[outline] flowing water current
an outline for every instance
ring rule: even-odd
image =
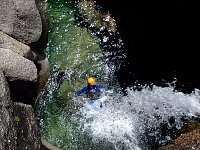
[[[82,126],[82,132],[87,132],[91,136],[93,141],[98,141],[99,139],[107,141],[113,144],[116,150],[123,149],[122,144],[125,149],[136,150],[149,149],[153,146],[148,146],[148,142],[148,138],[154,138],[158,142],[165,142],[170,140],[170,136],[161,137],[162,132],[160,127],[162,123],[167,123],[169,129],[173,127],[180,129],[183,124],[182,117],[186,116],[190,117],[199,115],[200,109],[199,92],[188,95],[186,95],[180,92],[174,92],[173,87],[167,87],[163,88],[154,86],[152,90],[148,88],[140,91],[134,91],[130,89],[127,89],[128,95],[126,96],[122,96],[116,93],[108,96],[104,102],[104,107],[100,111],[94,112],[86,108],[88,107],[82,107],[78,112],[78,116],[83,116],[80,118],[78,118],[80,126]],[[172,123],[169,122],[170,117],[174,117],[174,122]],[[77,119],[75,114],[75,120]],[[142,143],[147,145],[141,145]]]
[[[59,1],[49,1],[50,26],[48,47],[47,52],[51,66],[51,76],[48,83],[47,88],[44,92],[39,104],[38,111],[40,122],[42,136],[54,145],[65,150],[155,150],[157,146],[169,142],[172,138],[176,136],[177,132],[183,125],[185,120],[192,118],[198,118],[200,111],[200,91],[197,89],[190,94],[185,94],[181,92],[177,92],[174,88],[173,84],[166,87],[153,86],[151,87],[145,86],[139,90],[134,90],[135,87],[126,89],[126,95],[122,92],[113,73],[120,65],[120,61],[115,62],[119,57],[114,52],[102,51],[100,44],[100,40],[90,33],[87,28],[79,27],[75,22],[74,15],[76,12],[72,5],[64,2],[60,5]],[[110,92],[102,97],[102,108],[92,109],[88,108],[88,99],[83,96],[77,97],[75,94],[77,89],[85,85],[85,79],[90,74],[95,74],[99,82],[105,86]],[[109,36],[102,37],[104,44],[104,48],[108,48],[105,43],[109,40]],[[120,49],[122,44],[121,39],[119,39],[118,45],[112,43],[114,48],[117,47]],[[107,57],[113,55],[111,59]]]
[[[170,134],[164,134],[161,127],[165,125],[167,130],[174,129],[180,129],[183,125],[183,118],[185,117],[189,118],[198,117],[200,110],[200,99],[198,90],[191,94],[184,94],[181,92],[176,92],[173,87],[160,87],[154,86],[153,89],[145,88],[140,91],[135,91],[127,88],[127,95],[125,96],[114,92],[104,97],[103,103],[103,107],[99,109],[89,109],[86,104],[87,100],[86,98],[76,97],[73,98],[74,107],[76,107],[76,112],[69,115],[69,110],[65,109],[61,111],[57,123],[60,129],[60,136],[58,132],[56,138],[55,135],[47,136],[51,142],[67,150],[69,149],[74,150],[78,149],[105,150],[151,150],[155,149],[157,143],[166,143],[171,139]],[[68,136],[69,140],[65,141],[67,137],[63,137],[61,132],[66,132],[63,136]],[[173,118],[173,121],[170,119]]]

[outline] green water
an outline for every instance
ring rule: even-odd
[[[51,67],[51,76],[49,80],[47,89],[44,93],[40,102],[38,110],[38,114],[40,117],[40,123],[41,135],[50,143],[64,150],[141,150],[140,146],[146,149],[155,149],[155,143],[165,143],[164,142],[159,126],[163,121],[168,123],[169,116],[175,116],[177,124],[180,128],[182,114],[190,115],[199,112],[199,95],[185,95],[179,92],[175,93],[173,87],[162,88],[156,86],[151,90],[147,88],[141,91],[134,91],[128,88],[128,96],[122,96],[118,93],[113,94],[109,100],[101,115],[94,117],[92,121],[82,118],[80,108],[83,100],[75,95],[76,90],[80,88],[86,84],[86,77],[91,74],[95,75],[99,83],[107,87],[107,83],[110,78],[110,68],[107,64],[108,61],[103,50],[100,45],[100,41],[92,32],[89,28],[79,26],[77,20],[78,11],[76,7],[78,1],[60,0],[48,0],[49,26],[49,37],[48,46],[46,50]],[[101,26],[101,22],[97,22],[97,27]],[[91,22],[95,17],[92,16],[89,20]],[[91,17],[89,12],[85,17]],[[168,140],[169,136],[163,136]],[[91,114],[85,112],[86,116]]]
[[[98,144],[93,144],[90,137],[80,131],[76,126],[76,122],[72,121],[71,116],[78,110],[79,106],[72,100],[75,96],[76,90],[86,85],[86,77],[89,75],[95,75],[98,81],[105,86],[106,80],[109,73],[107,64],[106,63],[106,57],[104,56],[101,48],[99,39],[95,36],[92,33],[88,28],[78,26],[76,18],[77,11],[76,7],[76,1],[56,0],[49,0],[48,3],[49,25],[49,31],[48,38],[49,36],[48,46],[46,50],[51,68],[51,76],[49,80],[47,90],[44,95],[41,103],[41,107],[39,111],[41,123],[41,135],[50,143],[56,146],[67,150],[80,149],[82,150],[87,149],[98,149]],[[98,141],[102,145],[101,148],[105,147],[111,149],[109,145],[104,143],[104,141]],[[64,75],[66,78],[59,82],[62,77],[58,75]]]

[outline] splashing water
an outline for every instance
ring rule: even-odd
[[[116,42],[120,45],[110,44],[109,37],[105,36],[102,41],[103,41],[106,52],[103,53],[99,44],[101,42],[93,35],[88,34],[88,29],[74,25],[74,13],[76,12],[73,7],[69,7],[66,2],[66,7],[63,6],[50,8],[50,23],[51,31],[49,31],[49,41],[47,51],[52,68],[53,73],[48,85],[47,94],[43,96],[43,100],[40,105],[41,121],[43,130],[42,135],[51,143],[65,150],[144,150],[148,150],[155,149],[155,143],[165,143],[172,138],[167,134],[163,134],[162,125],[166,125],[168,129],[173,128],[180,129],[183,124],[182,117],[199,117],[200,108],[199,95],[199,91],[197,90],[191,94],[185,94],[181,92],[176,92],[172,86],[162,88],[154,85],[152,89],[145,87],[138,92],[128,87],[126,96],[117,92],[107,95],[103,102],[103,108],[96,110],[87,109],[87,99],[75,96],[73,91],[85,84],[85,77],[89,74],[98,74],[98,78],[104,83],[105,79],[111,81],[110,77],[121,64],[115,64],[118,60],[116,52],[108,53],[114,46],[118,51],[122,46],[122,41]],[[117,83],[113,83],[112,88],[119,88]],[[55,1],[48,1],[54,4]],[[170,121],[171,117],[175,119]],[[109,56],[111,60],[107,60]]]
[[[173,116],[175,119],[174,126],[178,129],[182,128],[183,123],[181,119],[183,116],[192,117],[197,117],[200,111],[199,91],[197,91],[189,95],[184,94],[181,92],[175,92],[173,87],[160,87],[154,86],[153,89],[145,88],[140,91],[134,91],[131,89],[127,89],[127,96],[123,96],[119,94],[110,96],[104,101],[104,105],[102,109],[96,113],[94,113],[87,109],[87,107],[82,107],[79,112],[77,116],[83,116],[78,120],[80,121],[79,125],[82,126],[82,132],[87,132],[92,138],[93,142],[98,142],[98,140],[105,140],[110,142],[115,145],[115,149],[119,150],[123,148],[132,150],[143,149],[149,147],[147,141],[140,141],[148,139],[144,136],[148,136],[157,138],[158,142],[162,142],[160,135],[161,135],[160,126],[163,123],[167,123],[171,127],[169,120],[169,118]],[[171,140],[167,135],[165,140]],[[141,143],[145,143],[148,145],[141,145]]]

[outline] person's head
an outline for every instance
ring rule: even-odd
[[[90,85],[95,85],[96,83],[96,81],[94,77],[88,77],[87,79],[87,83]]]

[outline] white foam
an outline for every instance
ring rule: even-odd
[[[164,122],[168,122],[169,117],[174,116],[175,118],[175,124],[178,129],[183,125],[180,119],[183,115],[188,116],[196,116],[200,111],[199,92],[197,91],[191,94],[185,94],[181,92],[176,92],[173,87],[160,87],[154,86],[152,90],[148,88],[144,88],[143,90],[139,91],[135,91],[131,89],[127,89],[128,96],[123,96],[116,93],[104,100],[104,106],[102,109],[92,116],[90,112],[84,106],[80,111],[84,117],[81,119],[81,123],[83,126],[83,132],[87,131],[92,136],[94,141],[100,139],[104,139],[115,144],[117,150],[117,143],[121,142],[125,144],[127,148],[131,150],[140,149],[138,143],[138,136],[144,133],[145,128],[154,128],[158,127],[160,123]],[[89,118],[93,118],[89,121],[87,119]]]

